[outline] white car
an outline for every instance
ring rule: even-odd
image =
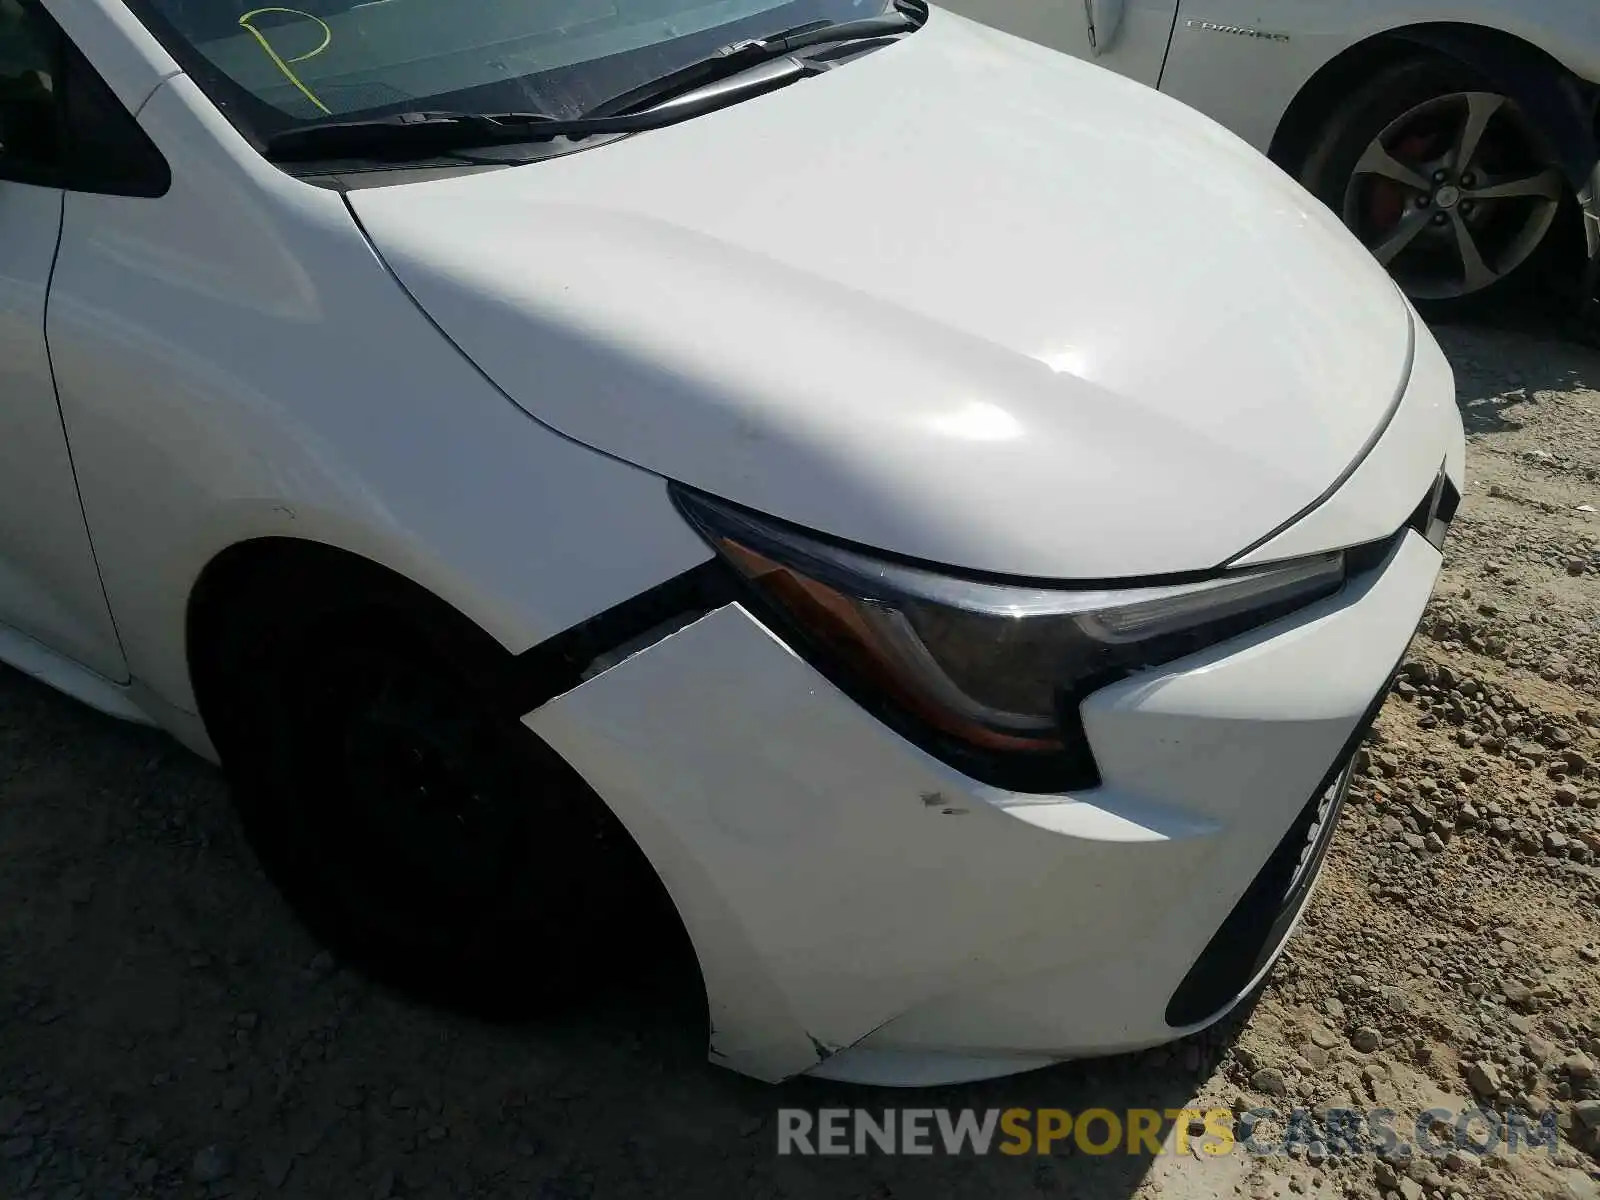
[[[1593,295],[1600,256],[1600,11],[1593,0],[1206,0],[949,0],[954,11],[1101,65],[1175,97],[1217,120],[1293,174],[1340,215],[1429,315],[1447,315],[1483,300],[1540,263],[1574,283],[1586,248],[1592,264],[1584,294]],[[1188,179],[1175,173],[1164,191],[1181,206]]]
[[[0,658],[109,713],[158,725],[226,769],[260,857],[310,924],[355,960],[420,984],[468,984],[521,1003],[605,965],[626,971],[652,898],[668,896],[704,977],[714,1062],[772,1081],[800,1073],[902,1084],[971,1078],[1164,1041],[1212,1021],[1246,994],[1277,954],[1317,874],[1359,738],[1421,618],[1462,482],[1464,444],[1449,365],[1405,298],[1339,222],[1266,160],[1171,99],[944,11],[865,0],[585,0],[317,2],[293,13],[180,0],[0,0]]]

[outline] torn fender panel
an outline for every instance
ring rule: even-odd
[[[532,712],[523,721],[567,759],[612,807],[651,860],[678,908],[699,957],[713,1029],[712,1061],[774,1082],[811,1067],[918,1002],[1040,960],[1064,966],[1113,953],[1146,915],[1171,908],[1210,846],[1215,825],[1145,803],[1114,812],[1084,800],[993,793],[935,761],[873,720],[735,604],[717,610]],[[1114,927],[1100,918],[1109,911],[1125,915]]]

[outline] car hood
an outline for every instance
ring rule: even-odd
[[[953,566],[1036,577],[1102,579],[1192,570],[1220,564],[1316,503],[1372,445],[1408,376],[1413,334],[1409,309],[1382,271],[1323,207],[1270,163],[1216,124],[1145,87],[935,9],[923,30],[828,73],[698,119],[534,165],[350,192],[350,205],[393,272],[438,325],[515,403],[561,434],[675,480],[842,538]]]

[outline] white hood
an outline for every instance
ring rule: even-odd
[[[1317,501],[1371,444],[1409,373],[1412,332],[1408,310],[1383,272],[1328,212],[1270,163],[1207,118],[1112,74],[935,10],[923,31],[827,74],[693,121],[527,167],[352,192],[350,202],[381,253],[432,319],[520,406],[562,434],[650,470],[815,529],[928,560],[1010,574],[1080,580],[1190,570],[1220,564]]]

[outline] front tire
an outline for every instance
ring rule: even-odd
[[[574,998],[637,957],[621,950],[668,944],[659,934],[670,908],[648,863],[610,811],[566,764],[507,711],[495,687],[505,653],[440,605],[431,610],[356,573],[341,579],[291,573],[264,579],[216,652],[211,672],[227,689],[208,713],[247,833],[269,874],[313,933],[372,974],[430,999],[495,1015],[515,1015]]]
[[[1430,55],[1393,64],[1356,92],[1326,123],[1301,168],[1301,181],[1331,208],[1374,254],[1418,307],[1434,318],[1458,315],[1504,293],[1533,272],[1566,195],[1563,176],[1546,141],[1515,104],[1460,63]]]

